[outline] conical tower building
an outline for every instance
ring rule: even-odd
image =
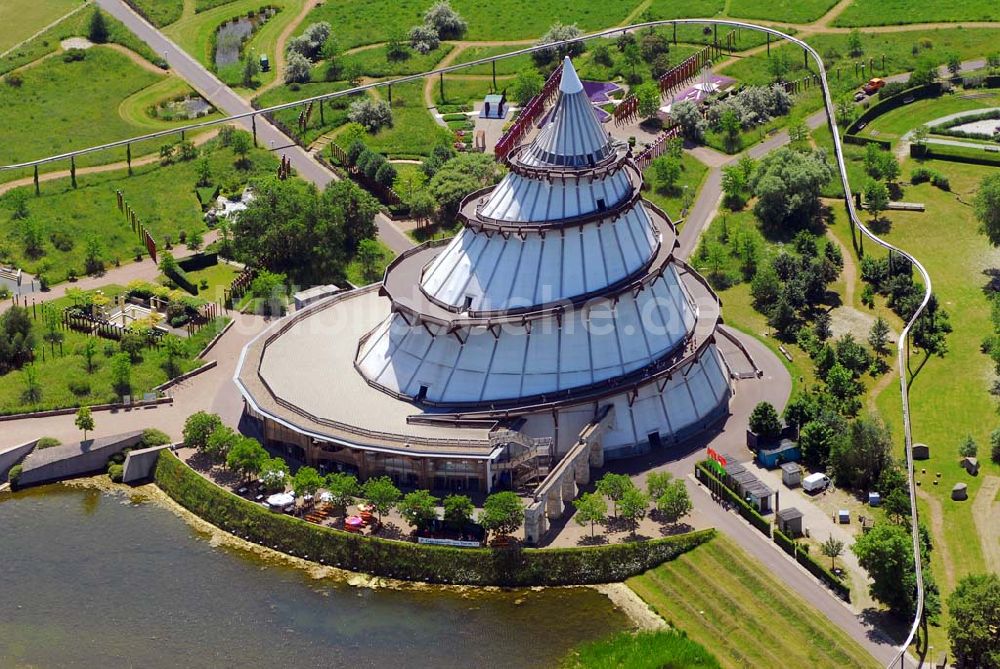
[[[249,359],[257,359],[263,385],[247,381],[246,364],[238,377],[254,417],[278,417],[273,438],[292,443],[290,432],[307,432],[314,442],[372,451],[383,447],[412,457],[452,458],[454,462],[487,461],[477,471],[479,490],[515,484],[550,471],[541,466],[523,476],[512,463],[526,463],[542,452],[550,469],[585,438],[598,441],[600,453],[589,453],[590,464],[676,443],[728,414],[732,376],[714,341],[719,317],[718,299],[700,276],[675,257],[676,230],[666,215],[641,198],[642,177],[626,144],[613,140],[601,125],[574,67],[567,57],[554,107],[533,141],[516,148],[508,157],[509,171],[498,185],[470,194],[459,209],[464,229],[448,242],[423,244],[395,259],[377,290],[354,291],[299,325],[285,325],[289,357],[317,348],[306,336],[292,337],[308,320],[349,319],[346,330],[374,323],[360,338],[348,373],[338,361],[315,360],[298,378],[321,374],[358,410],[351,412],[310,395],[294,403],[277,387],[305,396],[269,358],[248,345]],[[352,421],[323,421],[336,413],[360,423],[371,394],[382,396],[377,440],[359,429],[353,436],[339,430]],[[461,466],[439,460],[418,466],[413,480],[436,488]],[[270,411],[259,399],[270,393],[281,407]],[[366,306],[364,319],[346,312]],[[345,373],[364,380],[364,389]]]

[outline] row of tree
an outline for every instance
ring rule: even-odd
[[[608,472],[597,483],[595,492],[585,493],[573,502],[576,512],[573,519],[581,526],[590,525],[592,539],[596,536],[594,527],[607,521],[607,506],[609,499],[613,506],[613,518],[625,520],[634,535],[640,521],[645,518],[652,504],[664,522],[675,524],[692,510],[692,504],[683,480],[674,478],[669,472],[651,472],[647,477],[647,491],[639,489],[628,475]]]

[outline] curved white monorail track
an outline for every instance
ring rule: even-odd
[[[907,259],[920,274],[924,282],[925,292],[919,307],[906,324],[900,336],[897,354],[911,510],[911,530],[917,586],[917,599],[914,619],[908,635],[889,666],[902,665],[907,648],[914,640],[922,619],[924,594],[914,479],[914,472],[906,361],[908,356],[909,336],[912,327],[925,309],[931,296],[931,278],[921,263],[913,256],[881,239],[865,226],[858,216],[849,184],[840,136],[837,130],[834,104],[829,90],[826,71],[819,53],[805,42],[773,28],[745,22],[720,19],[697,19],[693,18],[646,22],[602,31],[571,40],[545,45],[537,45],[500,55],[382,82],[373,83],[220,119],[184,126],[14,165],[0,166],[0,173],[66,160],[81,155],[123,147],[136,142],[149,140],[236,121],[243,121],[259,115],[265,115],[315,102],[342,97],[365,91],[414,81],[504,59],[532,53],[538,50],[622,34],[644,28],[683,24],[709,24],[763,32],[801,47],[816,65],[824,96],[824,105],[833,139],[835,157],[845,195],[845,203],[851,220],[864,236],[880,246]]]

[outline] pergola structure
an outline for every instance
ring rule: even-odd
[[[237,378],[251,416],[262,420],[267,439],[292,446],[303,459],[356,469],[362,476],[387,473],[406,485],[483,490],[542,481],[587,434],[586,465],[678,443],[728,415],[732,375],[715,342],[720,303],[705,281],[675,256],[676,230],[667,215],[641,198],[642,177],[628,145],[613,140],[599,121],[570,60],[565,59],[555,108],[533,140],[508,154],[509,171],[498,185],[469,195],[459,209],[464,228],[449,243],[427,243],[401,255],[388,267],[382,284],[325,299],[281,322],[246,347]],[[560,487],[560,496],[575,495],[574,485]]]

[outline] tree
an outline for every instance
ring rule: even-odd
[[[703,141],[706,124],[705,120],[701,113],[695,104],[690,101],[679,101],[672,104],[670,112],[670,117],[680,125],[682,134],[689,140],[693,142],[700,143]]]
[[[95,235],[87,238],[85,246],[85,254],[84,263],[85,273],[93,275],[103,273],[104,269],[104,262],[102,258],[103,252],[103,247],[99,239]]]
[[[161,339],[162,345],[162,349],[166,356],[163,367],[169,378],[173,379],[180,374],[181,370],[177,363],[178,359],[184,357],[184,345],[178,337],[171,335],[167,335]]]
[[[850,56],[855,58],[863,55],[863,47],[861,34],[859,28],[853,28],[850,32],[848,38],[847,45]]]
[[[782,82],[786,74],[790,71],[791,67],[790,60],[786,49],[780,48],[773,51],[768,61],[768,71],[775,82]]]
[[[338,509],[344,509],[353,502],[354,498],[360,493],[360,488],[358,484],[357,478],[353,475],[341,472],[335,472],[327,475],[325,482],[325,489],[330,494],[331,500],[331,504]]]
[[[837,485],[859,491],[871,490],[886,468],[893,466],[892,453],[892,440],[888,428],[878,417],[872,415],[865,417],[860,417],[850,423],[847,438],[834,443],[830,457],[831,470]]]
[[[91,16],[88,28],[88,40],[96,44],[103,44],[107,42],[109,37],[108,27],[103,13],[100,9],[96,9]]]
[[[635,488],[635,485],[627,475],[608,472],[603,475],[601,479],[597,482],[596,489],[598,493],[605,496],[613,502],[614,516],[618,518],[618,505],[625,493],[629,490]]]
[[[201,187],[207,186],[211,183],[212,175],[212,171],[211,164],[206,156],[201,158],[195,166],[196,173],[198,177],[197,185]]]
[[[938,67],[936,62],[930,58],[922,58],[917,64],[911,72],[908,82],[908,87],[930,84],[937,80],[938,74]]]
[[[489,532],[494,532],[499,535],[508,535],[520,528],[524,520],[524,507],[522,501],[514,492],[504,491],[489,495],[486,499],[479,520],[480,524]]]
[[[886,320],[879,315],[870,330],[868,337],[868,342],[877,355],[881,357],[887,353],[887,347],[891,331]]]
[[[424,14],[424,22],[435,29],[442,39],[455,39],[464,34],[467,28],[467,23],[451,6],[448,0],[441,0],[430,7]]]
[[[802,119],[798,119],[789,125],[788,131],[791,143],[801,144],[807,141],[809,132],[808,127]]]
[[[375,100],[367,97],[351,103],[348,112],[349,121],[362,125],[370,133],[374,133],[384,126],[391,126],[393,122],[392,111],[388,102],[383,100]]]
[[[658,181],[666,192],[673,192],[681,175],[682,169],[681,161],[673,156],[664,155],[655,159],[652,164]]]
[[[371,281],[377,280],[379,273],[379,266],[382,260],[382,248],[377,240],[371,239],[363,239],[358,246],[357,259],[362,266],[362,270],[366,280]]]
[[[131,394],[131,372],[132,362],[129,354],[122,352],[112,356],[110,363],[110,369],[113,386],[117,394],[124,395]]]
[[[455,531],[461,531],[472,519],[475,507],[472,501],[468,496],[451,494],[445,497],[443,501],[444,517],[443,517],[445,524]]]
[[[414,50],[421,54],[426,54],[438,48],[440,44],[440,38],[437,30],[432,26],[424,24],[412,27],[408,34],[410,45]]]
[[[858,558],[860,564],[874,581],[868,590],[874,599],[884,604],[901,619],[911,619],[915,605],[916,583],[912,544],[908,529],[900,525],[882,522],[877,522],[869,531],[860,535],[852,546],[852,550]]]
[[[406,60],[410,55],[404,43],[404,35],[399,31],[394,31],[390,34],[386,44],[386,58],[390,61],[399,61]],[[434,37],[438,37],[435,32]],[[424,50],[420,53],[426,53]]]
[[[991,460],[996,464],[1000,464],[1000,429],[993,430],[990,435],[991,449]]]
[[[814,323],[814,332],[817,338],[820,342],[824,342],[832,336],[831,323],[831,317],[828,311],[820,311],[816,316]]]
[[[665,521],[671,524],[675,524],[684,516],[690,513],[693,507],[685,483],[682,479],[675,479],[669,483],[660,495],[654,498],[657,510]]]
[[[744,198],[748,183],[748,179],[743,169],[738,165],[728,165],[722,168],[722,188],[725,195],[725,201],[727,206],[734,211],[742,208],[744,204]]]
[[[304,466],[297,470],[291,481],[292,489],[297,496],[314,495],[320,487],[324,485],[324,479],[314,467]]]
[[[261,473],[265,464],[268,460],[268,454],[255,439],[242,437],[235,440],[225,457],[225,461],[228,468],[243,475],[245,480]]]
[[[121,336],[119,343],[119,347],[122,352],[128,354],[129,358],[132,363],[136,363],[142,361],[142,351],[145,346],[145,341],[141,334],[134,331],[126,331]]]
[[[749,426],[752,431],[758,435],[765,438],[776,438],[780,436],[782,427],[780,418],[774,406],[769,402],[764,401],[757,404],[752,411],[749,418]]]
[[[204,452],[213,460],[238,470],[238,467],[232,467],[229,460],[229,456],[233,449],[241,440],[241,436],[230,427],[220,424],[214,428],[205,441]],[[243,448],[245,450],[253,445],[248,443]],[[261,454],[261,459],[265,458],[267,453]],[[238,457],[243,457],[244,453]]]
[[[801,427],[798,442],[805,462],[814,467],[824,467],[829,459],[831,451],[835,443],[842,439],[843,431],[847,428],[842,418],[831,411],[829,414],[807,422]]]
[[[957,666],[985,669],[1000,669],[1000,587],[1000,576],[995,573],[970,574],[961,579],[948,600],[950,616],[948,632]]]
[[[305,83],[309,81],[311,76],[311,63],[306,57],[297,52],[291,52],[287,56],[283,78],[286,84],[297,83]]]
[[[583,35],[583,31],[575,25],[567,25],[556,22],[549,29],[538,41],[538,46],[571,40],[576,40]],[[556,58],[564,55],[575,56],[583,52],[585,46],[582,41],[577,41],[570,44],[538,50],[532,55],[539,64],[545,64]]]
[[[80,350],[85,360],[85,368],[88,373],[93,373],[95,368],[94,361],[97,351],[97,340],[93,337],[88,337]]]
[[[42,392],[38,377],[38,372],[36,367],[33,363],[24,366],[22,379],[25,386],[23,396],[23,400],[30,404],[34,404],[40,401]]]
[[[242,68],[242,82],[243,86],[249,88],[253,86],[255,77],[260,73],[260,68],[258,60],[251,53],[244,58]]]
[[[596,493],[584,493],[577,499],[572,501],[576,511],[574,518],[575,522],[582,527],[589,523],[592,531],[591,537],[595,538],[595,524],[605,521],[607,513],[607,502],[603,495]]]
[[[625,491],[618,502],[618,506],[620,510],[621,517],[629,523],[631,530],[631,534],[634,535],[637,529],[639,521],[643,519],[647,513],[650,501],[649,496],[644,492],[633,486]]]
[[[430,525],[432,521],[437,520],[437,511],[436,506],[441,501],[426,490],[418,490],[406,494],[398,505],[398,510],[405,521],[416,529],[421,530]]]
[[[544,85],[544,80],[541,75],[535,68],[529,67],[518,72],[515,79],[511,85],[511,96],[519,106],[524,107],[534,97],[540,93]]]
[[[962,63],[960,56],[956,52],[951,52],[946,55],[946,65],[949,72],[952,76],[956,76],[961,71]]]
[[[638,102],[638,112],[641,117],[648,119],[655,117],[659,111],[661,98],[659,88],[656,83],[650,82],[638,86],[633,90]]]
[[[768,311],[768,323],[776,332],[780,337],[789,340],[794,338],[800,326],[799,317],[795,307],[790,301],[786,292],[782,292],[773,307]]]
[[[205,450],[207,445],[209,436],[218,428],[222,426],[221,418],[217,415],[203,411],[198,411],[187,418],[183,427],[182,436],[185,445],[196,450]]]
[[[647,485],[647,491],[651,499],[657,499],[665,492],[667,488],[674,479],[673,475],[667,471],[661,472],[652,472],[648,474],[646,483]]]
[[[264,456],[259,468],[261,482],[267,491],[276,492],[283,491],[289,476],[289,469],[286,462],[281,458],[270,458],[266,457],[266,453],[261,446]]]
[[[11,211],[10,218],[16,220],[22,220],[27,218],[30,212],[28,207],[29,195],[26,188],[17,188],[10,191],[6,196],[7,204]]]
[[[385,476],[368,479],[361,487],[362,496],[375,510],[381,525],[382,515],[388,512],[399,501],[401,493],[389,477]]]
[[[436,200],[438,207],[438,216],[442,223],[451,223],[455,218],[462,200],[472,191],[494,183],[500,178],[496,161],[490,156],[477,153],[468,153],[453,158],[440,167],[428,183],[428,190]]]
[[[995,172],[984,177],[979,184],[979,188],[974,200],[974,208],[975,214],[980,223],[980,232],[986,235],[990,243],[994,246],[1000,246],[1000,173]]]
[[[822,542],[820,547],[824,556],[831,558],[831,569],[835,569],[835,560],[843,553],[844,545],[843,541],[833,538],[831,534],[826,541]]]
[[[95,430],[95,422],[90,407],[83,406],[77,410],[75,420],[75,426],[83,432],[85,442],[87,438],[87,432]]]
[[[808,227],[819,212],[821,189],[833,176],[823,151],[803,152],[784,146],[768,154],[759,164],[752,177],[751,189],[759,197],[753,211],[764,225],[774,230],[785,228],[796,230]]]
[[[242,131],[233,132],[228,144],[238,158],[236,164],[238,167],[245,168],[249,167],[248,157],[253,145],[252,139],[249,133]]]
[[[727,151],[736,151],[739,147],[739,138],[742,127],[739,117],[732,108],[727,108],[722,114],[719,119],[719,126],[725,137]]]
[[[638,64],[642,62],[641,52],[637,44],[631,43],[624,48],[622,55],[622,59],[625,65],[629,67],[631,72],[627,78],[630,84],[641,80],[636,71]]]
[[[971,435],[968,435],[959,447],[959,455],[963,457],[976,457],[978,451],[978,447]]]

